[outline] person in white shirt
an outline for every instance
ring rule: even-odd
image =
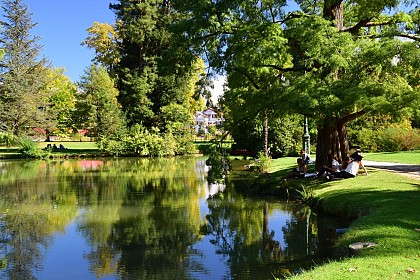
[[[328,154],[327,159],[328,165],[324,165],[323,167],[318,174],[317,177],[320,178],[323,176],[325,176],[340,171],[340,165],[336,158],[337,157],[333,157],[332,154]]]
[[[332,175],[336,178],[352,178],[356,176],[358,174],[360,167],[364,170],[365,174],[368,175],[368,173],[365,167],[362,162],[362,158],[363,158],[360,154],[353,155],[353,160],[347,165],[346,169],[339,172],[334,172]]]

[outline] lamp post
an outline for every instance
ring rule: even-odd
[[[310,137],[308,129],[308,126],[307,117],[304,117],[304,133],[302,137],[303,148],[308,155],[310,155]]]

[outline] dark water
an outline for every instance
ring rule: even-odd
[[[42,161],[0,161],[0,279],[192,279],[273,279],[298,272],[301,267],[312,263],[311,259],[325,254],[325,246],[319,241],[316,217],[308,208],[285,202],[246,198],[236,192],[232,186],[207,185],[204,159],[193,158],[175,159],[129,159]]]

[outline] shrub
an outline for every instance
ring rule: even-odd
[[[125,152],[125,144],[123,141],[115,140],[102,139],[98,142],[97,143],[98,145],[100,150],[106,152],[106,153],[117,157]]]
[[[415,150],[420,149],[420,129],[404,129],[397,127],[390,127],[381,131],[378,138],[379,146],[379,151],[402,151]]]
[[[413,129],[409,121],[403,120],[397,123],[390,123],[388,119],[384,118],[380,119],[370,119],[368,118],[363,121],[357,121],[353,124],[349,124],[348,137],[352,144],[356,144],[362,147],[363,151],[368,152],[383,152],[398,151],[415,150],[420,149],[420,129]]]
[[[18,141],[19,147],[20,145],[19,151],[24,157],[35,158],[41,158],[45,157],[48,153],[38,148],[35,142],[28,138],[20,138]]]
[[[0,133],[0,145],[3,145],[7,147],[8,148],[12,147],[14,145],[18,144],[18,140],[16,136],[10,133]]]
[[[254,160],[252,164],[253,168],[253,171],[255,171],[258,173],[263,174],[267,173],[271,163],[271,157],[269,156],[265,156],[263,152],[259,152],[257,157],[258,158]]]

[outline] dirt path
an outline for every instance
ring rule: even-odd
[[[363,164],[367,167],[373,168],[384,169],[390,171],[396,172],[402,174],[400,175],[408,176],[415,179],[420,180],[420,165],[410,164],[391,163],[389,162],[381,162],[369,161],[363,160]]]

